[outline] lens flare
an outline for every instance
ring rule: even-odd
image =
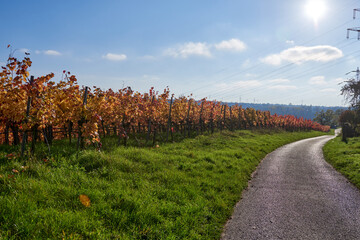
[[[312,18],[316,26],[319,20],[319,19],[323,17],[327,9],[325,2],[321,0],[309,0],[305,7],[306,12],[308,16]]]

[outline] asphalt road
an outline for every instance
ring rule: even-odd
[[[225,240],[236,239],[322,239],[360,239],[360,191],[346,180],[342,175],[337,172],[323,159],[322,147],[332,136],[323,136],[304,140],[283,146],[270,154],[262,161],[249,184],[248,189],[243,192],[241,200],[236,206],[232,217],[225,226],[221,239]]]

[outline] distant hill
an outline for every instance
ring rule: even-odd
[[[294,105],[288,104],[290,105],[280,104],[272,104],[266,103],[268,104],[248,103],[235,103],[231,102],[226,104],[230,105],[229,106],[237,104],[241,105],[244,108],[253,108],[257,110],[268,111],[272,114],[285,115],[293,115],[297,117],[302,117],[306,119],[314,119],[316,113],[321,111],[322,110],[326,111],[327,110],[333,110],[334,112],[337,110],[344,110],[348,109],[345,107],[333,106],[335,107],[316,106],[298,105]]]

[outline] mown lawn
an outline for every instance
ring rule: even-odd
[[[118,147],[114,144],[100,152],[93,150],[87,150],[76,153],[74,146],[70,146],[65,142],[57,142],[52,148],[52,157],[46,157],[46,146],[39,146],[36,157],[21,160],[8,154],[15,150],[11,147],[0,146],[0,239],[185,239],[219,239],[224,224],[231,215],[233,209],[255,168],[266,154],[287,143],[297,140],[324,134],[319,132],[301,132],[263,131],[244,131],[216,133],[212,135],[205,135],[175,143],[163,144],[155,148]],[[87,195],[92,203],[87,207],[80,202],[79,197],[82,193]],[[110,146],[109,142],[117,140],[106,139],[104,146]]]
[[[323,149],[325,158],[332,166],[340,172],[346,177],[354,184],[360,189],[360,137],[354,138],[348,138],[348,144],[341,141],[341,137],[337,137],[326,144]]]

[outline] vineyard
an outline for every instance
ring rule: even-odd
[[[22,61],[10,56],[0,75],[0,144],[14,145],[30,143],[31,151],[34,151],[36,141],[42,141],[51,146],[52,140],[68,138],[70,143],[76,139],[79,148],[83,148],[87,145],[92,144],[97,148],[101,148],[101,138],[110,135],[118,137],[118,144],[126,145],[129,138],[136,140],[139,145],[154,144],[158,141],[167,141],[172,140],[175,134],[185,137],[206,132],[213,133],[213,131],[260,128],[280,128],[290,131],[310,130],[329,131],[329,127],[321,125],[313,121],[288,115],[283,116],[272,115],[267,111],[258,111],[251,108],[243,109],[240,105],[229,106],[220,102],[203,99],[199,100],[184,96],[175,98],[168,88],[160,93],[151,88],[148,93],[141,93],[133,90],[129,87],[115,91],[111,89],[103,90],[97,87],[80,87],[75,76],[65,70],[61,80],[57,83],[53,80],[54,74],[50,74],[36,78],[30,77],[28,71],[32,63],[28,55]]]

